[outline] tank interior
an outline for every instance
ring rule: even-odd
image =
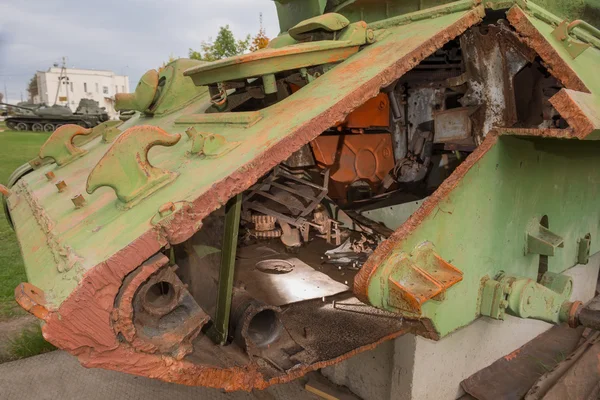
[[[172,266],[143,283],[133,298],[134,324],[138,330],[138,346],[160,342],[160,351],[196,363],[227,367],[256,363],[265,376],[274,378],[292,372],[297,368],[330,360],[385,339],[410,331],[430,337],[426,321],[408,321],[361,303],[352,293],[354,277],[375,248],[399,228],[479,145],[495,126],[525,128],[564,128],[568,126],[547,100],[562,88],[532,51],[523,45],[507,22],[491,13],[483,24],[470,29],[440,49],[417,66],[269,172],[239,199],[241,206],[236,227],[228,224],[232,201],[203,221],[202,228],[189,240],[164,251]],[[336,65],[324,65],[276,74],[276,82],[265,82],[259,77],[209,86],[213,101],[205,113],[259,111],[287,98]],[[215,346],[209,335],[218,312],[220,266],[232,247],[235,265],[229,324],[225,346]],[[123,293],[136,278],[135,271],[122,288]]]

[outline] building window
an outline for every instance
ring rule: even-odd
[[[109,90],[108,86],[103,86],[103,94],[109,94]]]
[[[125,87],[123,86],[121,86],[121,92],[124,93],[125,93]]]
[[[99,93],[99,85],[100,84],[96,83],[95,84],[96,93]]]
[[[115,94],[119,93],[118,92],[118,87],[119,86],[115,85]]]
[[[84,88],[84,92],[87,93],[87,83],[84,82],[83,84]]]
[[[73,82],[70,82],[70,91],[73,92],[74,90]]]

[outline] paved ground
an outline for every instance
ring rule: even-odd
[[[184,399],[205,400],[319,400],[317,397],[305,391],[301,380],[289,384],[276,386],[262,392],[246,393],[232,393],[226,394],[219,390],[187,387],[110,371],[83,368],[73,356],[61,351],[56,351],[51,353],[0,365],[0,400],[6,400],[69,400],[73,399],[98,400],[102,399],[147,400]]]

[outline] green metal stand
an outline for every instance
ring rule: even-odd
[[[217,344],[224,345],[227,341],[230,314],[236,254],[241,213],[242,195],[239,194],[228,201],[226,206],[225,227],[219,276],[219,285],[217,297],[217,303],[214,323],[208,333],[212,340]]]

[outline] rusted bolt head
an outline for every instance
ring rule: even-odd
[[[49,181],[53,181],[56,177],[54,173],[55,172],[50,171],[45,174],[45,175],[48,180]]]
[[[60,181],[59,181],[55,184],[56,188],[57,186],[58,192],[62,192],[67,188],[67,184],[62,180]]]
[[[175,205],[171,202],[170,202],[163,205],[159,208],[159,213],[161,217],[165,217],[171,215],[175,210]]]
[[[0,194],[1,194],[5,197],[10,197],[11,193],[11,191],[5,186],[4,185],[0,185]]]
[[[71,199],[76,208],[79,209],[85,206],[86,202],[86,201],[82,194],[78,194]]]
[[[375,41],[375,34],[373,30],[374,29],[367,29],[366,34],[366,39],[367,43],[374,43]]]

